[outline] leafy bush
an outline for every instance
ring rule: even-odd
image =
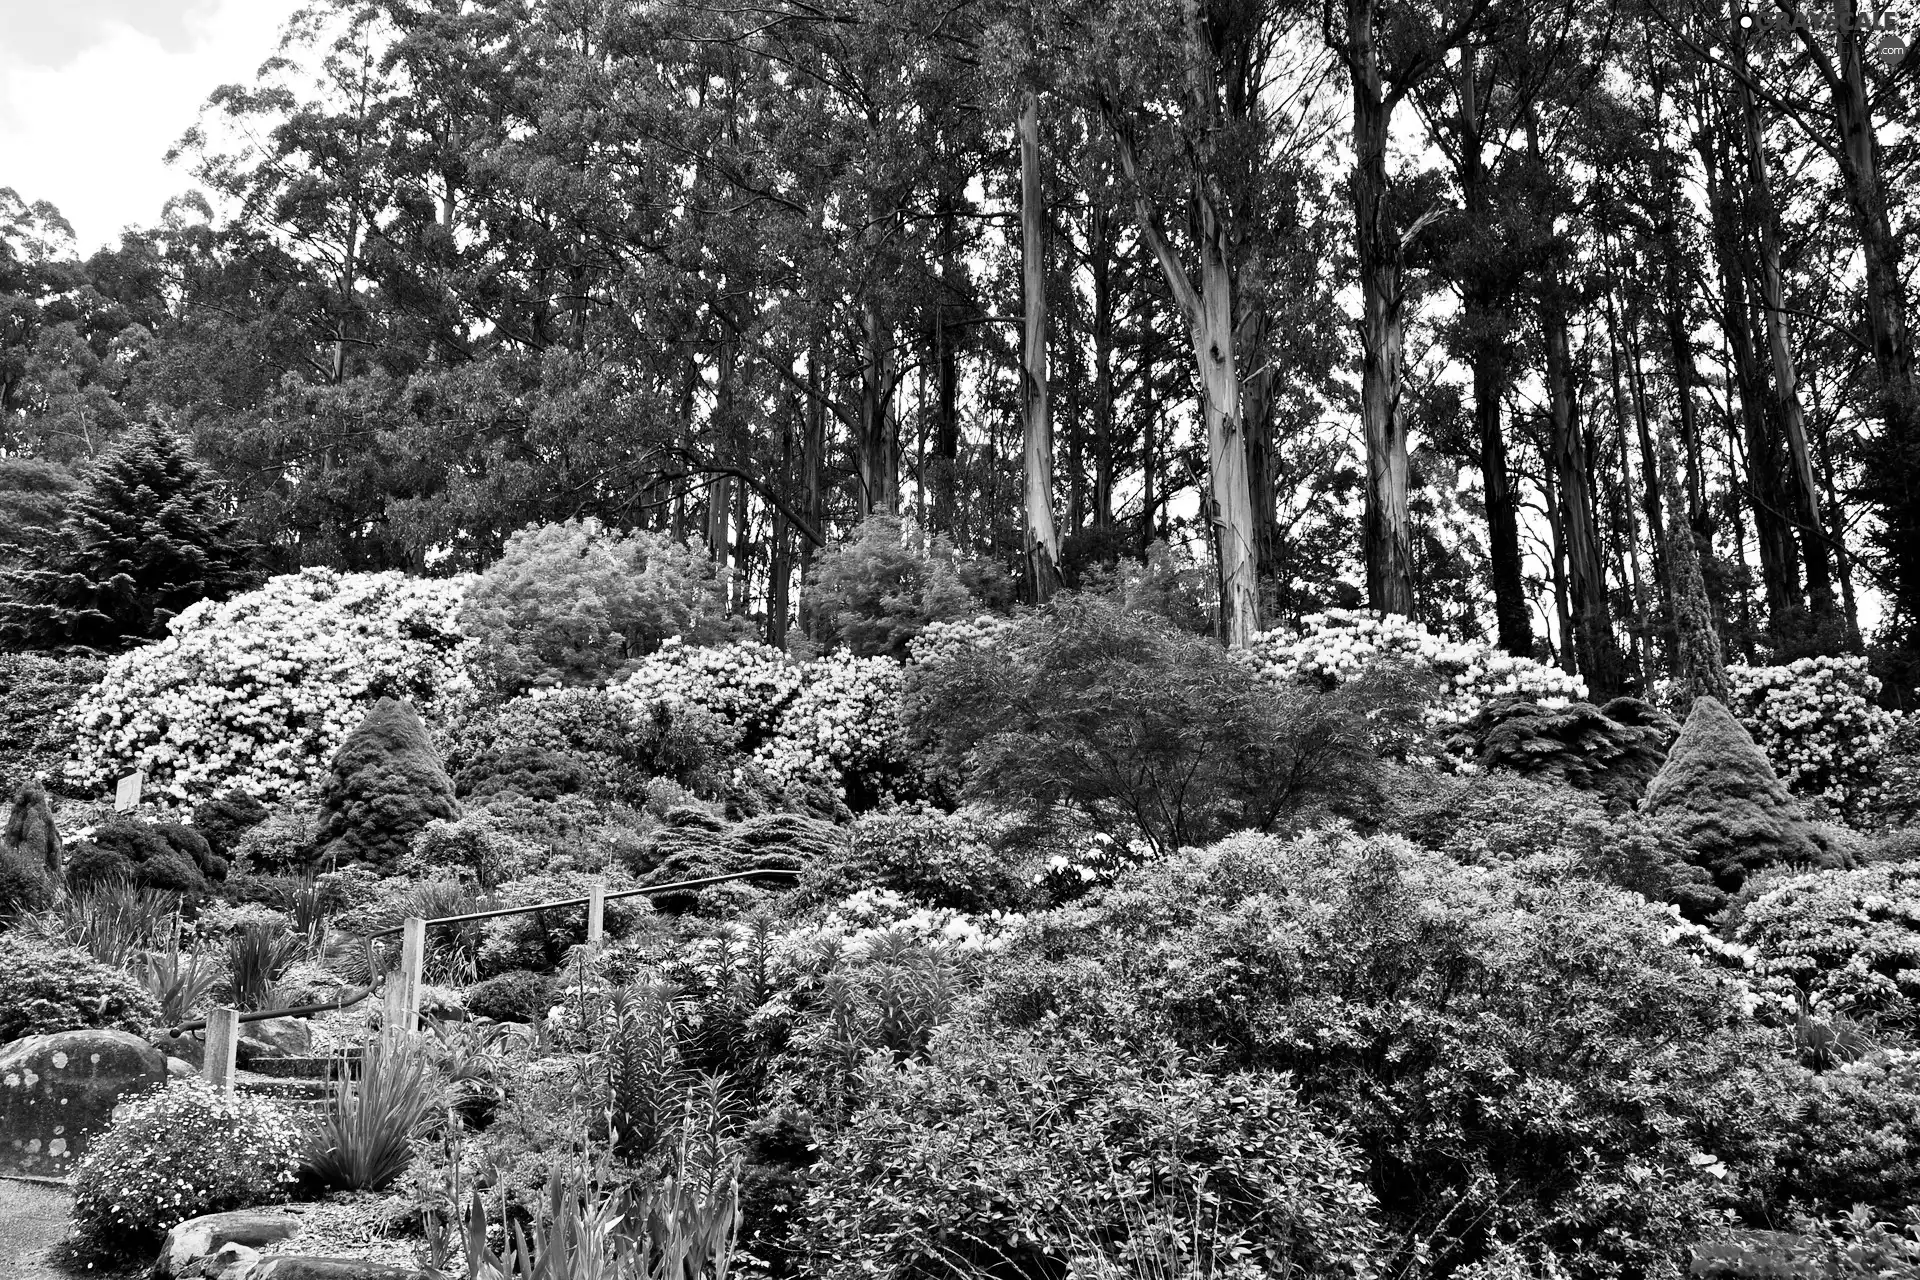
[[[69,715],[107,668],[104,660],[73,655],[54,656],[28,652],[14,653],[0,652],[0,788],[9,789],[24,781],[45,777],[50,784],[58,784],[73,738]]]
[[[159,1010],[147,992],[124,972],[101,963],[77,948],[51,943],[15,931],[0,934],[0,972],[7,976],[0,992],[0,1045],[25,1036],[91,1028],[117,1029],[137,1032],[159,1020]]]
[[[1873,862],[1920,862],[1920,828],[1909,828],[1886,832],[1873,842],[1868,859]]]
[[[304,939],[282,922],[258,922],[245,925],[228,941],[229,997],[234,1006],[243,1010],[259,1010],[275,1007],[278,981],[304,951]]]
[[[191,826],[205,838],[215,856],[230,859],[236,844],[246,832],[266,821],[271,815],[270,810],[257,799],[241,791],[229,789],[193,808]]]
[[[94,829],[90,838],[74,845],[67,867],[67,884],[76,893],[89,893],[122,881],[143,888],[195,897],[208,893],[211,881],[225,878],[227,862],[213,854],[206,840],[190,827],[175,823],[152,824],[128,814],[117,814]]]
[[[58,898],[46,912],[25,922],[31,933],[57,945],[78,947],[99,962],[117,970],[128,968],[140,951],[155,948],[172,935],[183,901],[179,894],[136,885],[125,878]]]
[[[461,638],[453,623],[465,580],[411,579],[397,573],[347,574],[316,568],[271,579],[262,587],[220,605],[203,601],[170,622],[168,638],[112,659],[100,683],[75,708],[78,738],[66,775],[78,786],[98,789],[149,759],[147,792],[186,801],[229,788],[269,801],[298,796],[321,782],[329,760],[373,702],[390,695],[430,707],[469,688]]]
[[[802,605],[814,621],[812,638],[830,647],[843,647],[856,657],[885,656],[904,661],[911,641],[930,623],[955,619],[978,611],[980,603],[960,578],[954,546],[942,536],[923,537],[909,534],[897,517],[878,513],[861,522],[845,540],[824,550],[815,560]]]
[[[1859,654],[1803,658],[1783,666],[1751,667],[1737,664],[1728,666],[1729,709],[1749,731],[1792,793],[1821,803],[1855,821],[1865,820],[1882,802],[1879,772],[1898,718],[1875,703],[1882,683],[1867,671],[1868,660]]]
[[[693,644],[713,643],[736,631],[726,614],[726,587],[711,557],[663,535],[647,531],[614,532],[589,519],[529,527],[509,537],[502,557],[475,580],[460,611],[461,627],[479,640],[474,662],[498,690],[513,694],[535,683],[590,684],[601,682],[674,636]]]
[[[1825,1213],[1842,1213],[1861,1203],[1889,1217],[1908,1205],[1920,1203],[1920,1148],[1913,1136],[1920,1133],[1920,1052],[1896,1050],[1879,1052],[1812,1078],[1789,1117],[1771,1196],[1780,1205],[1796,1200]]]
[[[1194,1060],[1171,1049],[1144,1059],[1081,1039],[1008,1037],[956,1026],[941,1033],[927,1061],[867,1068],[867,1105],[825,1150],[798,1220],[802,1257],[877,1275],[1017,1274],[1142,1274],[1368,1276],[1383,1242],[1360,1158],[1322,1127],[1283,1078],[1263,1073],[1206,1074]]]
[[[400,868],[403,873],[432,878],[447,872],[471,881],[480,891],[489,893],[500,883],[532,873],[548,859],[546,852],[508,832],[496,813],[481,808],[453,820],[433,819],[415,835],[409,855]]]
[[[1733,892],[1754,872],[1769,865],[1820,865],[1827,860],[1799,809],[1749,735],[1716,698],[1696,698],[1685,725],[1641,802],[1642,812],[1670,828],[1687,845],[1696,864],[1706,869],[1722,889]]]
[[[205,1006],[228,976],[210,952],[190,951],[183,958],[176,939],[170,939],[167,949],[143,952],[135,970],[141,984],[157,1003],[163,1024],[170,1027],[179,1025]]]
[[[758,869],[799,871],[830,856],[844,845],[843,833],[828,823],[790,813],[770,814],[732,825],[695,805],[670,810],[661,827],[641,845],[632,867],[646,884],[666,884]],[[705,889],[674,891],[649,895],[656,910],[677,915],[738,887],[723,885]]]
[[[417,1037],[380,1036],[366,1044],[357,1081],[343,1061],[339,1064],[319,1127],[305,1143],[301,1155],[302,1171],[308,1179],[329,1190],[378,1191],[386,1189],[405,1171],[412,1157],[411,1139],[442,1114],[447,1091]]]
[[[1490,704],[1465,722],[1449,743],[1450,751],[1482,764],[1542,776],[1568,787],[1598,792],[1609,800],[1629,805],[1637,802],[1665,759],[1666,749],[1679,727],[1671,718],[1637,699],[1617,698],[1599,709],[1584,701],[1551,708],[1527,700]]]
[[[555,1003],[560,988],[551,977],[526,970],[510,970],[481,981],[467,990],[464,1005],[472,1015],[504,1022],[534,1023],[542,1020]]]
[[[935,738],[944,758],[967,775],[968,794],[989,804],[1041,814],[1060,804],[1085,815],[1096,828],[1135,828],[1159,851],[1196,843],[1231,829],[1267,829],[1313,804],[1334,801],[1364,810],[1377,800],[1380,768],[1371,745],[1382,724],[1409,718],[1415,704],[1405,689],[1372,679],[1325,692],[1267,684],[1219,645],[1098,597],[1065,595],[985,648],[971,648],[942,663],[912,667],[907,719]]]
[[[552,972],[565,964],[570,950],[586,941],[586,906],[582,904],[543,910],[486,920],[477,959],[478,973],[484,977],[520,969]],[[576,872],[549,872],[501,884],[491,898],[492,906],[508,907],[587,898],[591,877]],[[627,898],[605,903],[603,924],[608,939],[622,938],[653,910],[645,899]]]
[[[0,847],[0,924],[18,916],[44,910],[53,902],[56,886],[43,867],[5,847]]]
[[[316,838],[317,856],[337,865],[363,863],[388,871],[407,853],[414,836],[433,819],[451,819],[458,813],[451,786],[412,704],[383,697],[335,753],[322,794],[319,829]]]
[[[265,821],[242,832],[234,842],[232,857],[234,863],[256,873],[283,872],[306,864],[312,859],[314,835],[317,824],[317,807],[310,803],[276,807]]]
[[[1796,989],[1853,1018],[1872,1018],[1884,1026],[1920,1033],[1920,864],[1879,862],[1860,869],[1773,876],[1758,881],[1734,903],[1730,934],[1733,942],[1754,948],[1756,975],[1784,997]]]
[[[1750,1023],[1739,985],[1668,941],[1672,917],[1639,899],[1538,860],[1497,868],[1464,867],[1391,838],[1362,839],[1335,833],[1284,840],[1248,834],[1131,872],[1085,908],[1031,919],[994,963],[988,997],[995,1018],[1054,1036],[1076,1029],[1129,1046],[1162,1029],[1195,1054],[1219,1045],[1223,1070],[1291,1072],[1303,1097],[1360,1151],[1398,1246],[1382,1257],[1383,1271],[1412,1260],[1415,1240],[1426,1242],[1433,1274],[1452,1274],[1523,1242],[1532,1274],[1652,1275],[1717,1218],[1722,1173],[1771,1162],[1779,1093],[1766,1032]]]
[[[1380,618],[1366,612],[1334,609],[1304,618],[1301,632],[1277,629],[1259,633],[1240,655],[1264,679],[1279,683],[1301,680],[1327,689],[1360,678],[1385,661],[1400,661],[1443,678],[1438,693],[1429,703],[1426,714],[1430,723],[1450,727],[1467,721],[1490,705],[1523,701],[1551,709],[1587,699],[1585,682],[1555,667],[1501,653],[1480,642],[1455,642],[1432,634],[1408,618],[1392,615]]]
[[[238,517],[229,514],[217,480],[197,462],[184,438],[159,425],[140,425],[123,434],[91,467],[78,490],[68,498],[63,518],[52,536],[30,548],[25,566],[0,570],[0,637],[20,647],[39,648],[78,645],[110,650],[160,635],[168,621],[199,600],[221,600],[257,580],[251,566],[252,548],[237,538]]]
[[[995,825],[977,810],[949,815],[923,805],[863,814],[851,826],[849,837],[807,868],[800,884],[809,900],[835,901],[862,889],[889,889],[925,906],[944,907],[970,913],[1021,909],[1032,898],[1030,869],[998,853],[989,842]]]
[[[112,1128],[98,1139],[74,1171],[72,1217],[75,1242],[84,1252],[123,1256],[149,1252],[168,1229],[188,1218],[283,1200],[296,1177],[299,1131],[279,1104],[243,1095],[222,1098],[203,1078],[185,1076],[133,1101]]]

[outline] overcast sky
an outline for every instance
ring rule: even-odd
[[[218,84],[251,81],[256,67],[274,52],[281,24],[297,7],[296,0],[0,0],[0,187],[12,187],[28,203],[46,199],[58,207],[74,227],[82,255],[116,241],[122,227],[155,223],[166,200],[190,186],[185,174],[162,163],[165,153],[196,120],[199,108]]]

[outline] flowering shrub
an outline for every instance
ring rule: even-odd
[[[1123,846],[1104,833],[1094,833],[1086,839],[1082,848],[1074,854],[1053,854],[1044,869],[1033,876],[1033,883],[1043,889],[1054,904],[1063,904],[1081,897],[1094,888],[1113,883],[1126,871],[1151,859],[1154,851],[1145,841],[1134,839]]]
[[[1015,627],[1012,619],[990,614],[982,614],[973,619],[929,622],[908,646],[909,660],[916,664],[931,665],[947,661],[970,649],[983,649],[994,645]]]
[[[1818,799],[1851,820],[1860,822],[1880,799],[1879,766],[1898,722],[1896,715],[1874,704],[1881,682],[1869,673],[1863,655],[1804,658],[1783,666],[1729,666],[1730,708],[1766,753],[1783,782],[1797,795]]]
[[[991,818],[974,808],[950,815],[923,805],[866,813],[853,822],[845,845],[811,861],[801,882],[809,900],[836,900],[861,889],[891,889],[923,905],[972,912],[1016,908],[1030,897],[1014,858],[1000,854],[989,840],[995,830]]]
[[[1774,1197],[1840,1210],[1863,1203],[1891,1216],[1905,1205],[1920,1204],[1920,1146],[1912,1136],[1920,1132],[1920,1051],[1894,1049],[1880,1051],[1811,1077],[1801,1105],[1789,1119],[1786,1150],[1781,1153]]]
[[[288,1113],[279,1104],[242,1095],[224,1098],[200,1077],[184,1077],[133,1102],[112,1129],[94,1144],[75,1172],[72,1217],[78,1244],[92,1253],[125,1254],[146,1250],[169,1228],[191,1217],[285,1199],[285,1189],[297,1179],[300,1133]]]
[[[454,628],[465,580],[412,579],[398,573],[350,574],[314,568],[269,580],[263,587],[222,603],[201,602],[168,622],[169,637],[112,659],[102,680],[74,708],[77,742],[65,772],[78,785],[98,789],[147,760],[147,796],[184,802],[230,787],[259,799],[276,800],[307,792],[323,778],[327,762],[370,705],[383,696],[406,697],[425,707],[470,688],[463,661],[468,644]]]
[[[745,750],[761,743],[802,684],[801,669],[780,650],[754,641],[707,647],[689,647],[676,638],[667,640],[659,650],[642,660],[629,678],[608,691],[640,708],[660,698],[674,698],[700,706],[741,731]]]
[[[852,807],[868,807],[905,779],[908,771],[901,713],[903,670],[900,664],[885,657],[857,658],[843,650],[803,665],[800,689],[781,715],[769,740],[756,751],[755,758],[776,782],[797,790],[813,783],[839,789]]]
[[[1765,882],[1740,912],[1731,938],[1756,951],[1755,973],[1775,997],[1790,997],[1795,988],[1850,1016],[1877,1015],[1883,1024],[1920,1030],[1920,867],[1910,863],[1877,863],[1857,870],[1813,872]]]
[[[1484,708],[1499,701],[1530,701],[1549,708],[1563,707],[1588,696],[1584,681],[1559,669],[1497,651],[1480,642],[1457,642],[1432,634],[1409,619],[1396,616],[1376,617],[1366,612],[1335,609],[1305,617],[1301,633],[1278,629],[1260,632],[1240,655],[1265,679],[1276,682],[1302,680],[1330,687],[1354,680],[1381,659],[1399,659],[1444,678],[1446,684],[1427,709],[1429,723],[1448,726],[1465,721]]]
[[[812,933],[811,940],[837,939],[845,956],[856,959],[864,957],[886,935],[911,939],[933,947],[948,947],[964,952],[992,951],[1002,947],[1025,918],[1020,914],[996,910],[975,916],[948,908],[929,908],[888,889],[868,889],[848,896],[830,910],[824,923]]]

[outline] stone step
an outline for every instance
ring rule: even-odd
[[[355,1050],[347,1054],[322,1056],[258,1057],[249,1060],[247,1070],[255,1074],[286,1079],[331,1079],[343,1061],[356,1079],[360,1074],[362,1058],[359,1051]]]
[[[278,1077],[242,1070],[235,1072],[234,1085],[236,1091],[289,1103],[308,1102],[322,1105],[332,1092],[332,1082],[324,1078],[292,1077]]]

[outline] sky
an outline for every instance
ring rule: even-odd
[[[72,224],[81,255],[116,242],[122,228],[156,223],[167,200],[192,186],[185,173],[164,163],[165,152],[194,124],[207,97],[219,84],[252,81],[256,68],[274,52],[281,24],[298,7],[297,0],[0,0],[0,188],[11,187],[28,203],[45,200],[56,206]]]

